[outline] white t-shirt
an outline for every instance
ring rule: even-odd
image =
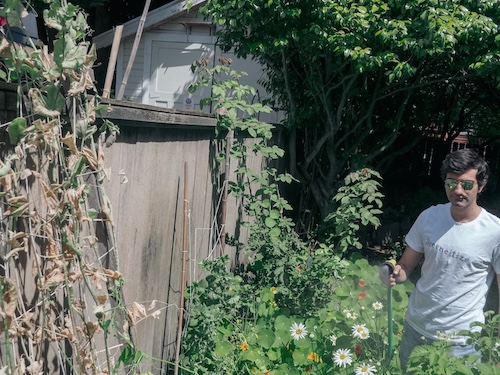
[[[484,322],[484,315],[483,311],[489,286],[496,274],[500,274],[500,219],[483,209],[476,219],[467,223],[456,223],[450,213],[451,203],[431,207],[421,213],[407,235],[406,242],[415,251],[423,253],[425,257],[421,270],[421,275],[410,298],[406,320],[416,331],[429,338],[436,339],[444,338],[459,344],[465,344],[465,338],[456,335],[460,330],[471,330],[470,323],[477,321]],[[476,326],[474,330],[481,330]]]

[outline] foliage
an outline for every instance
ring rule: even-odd
[[[391,167],[396,157],[409,151],[424,134],[438,134],[443,141],[450,142],[460,131],[475,129],[482,124],[498,127],[498,109],[493,100],[482,99],[498,97],[498,87],[500,48],[498,33],[500,10],[497,1],[486,0],[474,1],[400,1],[373,0],[361,1],[305,0],[284,2],[279,0],[246,0],[242,1],[208,0],[203,10],[216,26],[218,40],[224,49],[233,49],[238,56],[254,56],[266,69],[265,86],[274,95],[275,105],[287,113],[290,132],[290,171],[305,187],[299,211],[318,210],[323,218],[328,215],[328,202],[335,193],[339,179],[364,165],[374,165],[378,169]],[[398,149],[390,148],[399,137],[407,141],[398,144]]]
[[[361,226],[366,226],[371,225],[377,229],[380,225],[380,219],[376,216],[382,214],[382,202],[383,194],[379,192],[380,183],[374,179],[381,178],[378,172],[365,168],[359,171],[350,173],[344,180],[345,184],[339,188],[333,200],[338,207],[324,219],[327,223],[331,221],[330,227],[333,232],[327,242],[336,244],[336,247],[341,254],[353,249],[361,250],[363,246],[358,237]]]
[[[44,14],[44,22],[55,31],[54,51],[50,53],[46,47],[33,44],[27,48],[3,39],[0,48],[2,60],[1,78],[17,86],[19,117],[2,126],[2,137],[8,136],[11,145],[0,149],[0,238],[2,270],[0,308],[3,320],[0,330],[2,334],[2,373],[56,373],[63,371],[78,373],[116,373],[123,368],[132,371],[143,356],[129,338],[129,328],[148,316],[157,313],[134,304],[127,309],[122,298],[123,279],[118,267],[111,206],[102,186],[105,177],[103,141],[108,133],[119,134],[119,128],[105,120],[99,128],[95,117],[104,109],[95,90],[91,73],[96,56],[94,47],[86,41],[89,31],[85,16],[79,8],[63,1],[51,1]],[[25,10],[21,2],[12,0],[0,8],[0,15],[7,18],[11,25],[20,25]],[[99,239],[99,233],[107,233],[109,237]]]
[[[286,304],[279,303],[284,287],[279,286],[256,289],[242,286],[241,279],[227,272],[224,266],[225,261],[220,258],[210,266],[210,277],[194,285],[191,291],[194,305],[190,309],[190,318],[185,342],[184,365],[195,373],[260,374],[288,375],[309,372],[315,374],[349,374],[362,365],[372,366],[379,374],[397,374],[398,356],[388,357],[387,316],[386,290],[378,279],[378,268],[361,259],[352,263],[344,280],[336,280],[337,286],[331,290],[329,302],[315,312],[312,307],[308,316],[292,314]],[[401,285],[393,290],[394,341],[399,342],[409,290],[407,285]],[[347,350],[352,362],[343,366],[335,362],[335,354],[340,350]]]
[[[238,178],[229,184],[230,192],[242,201],[249,237],[245,245],[233,238],[229,242],[245,255],[245,263],[236,265],[234,272],[228,271],[228,256],[201,263],[208,277],[189,287],[188,317],[182,356],[183,372],[199,374],[348,374],[401,374],[397,349],[400,340],[408,297],[413,287],[411,283],[398,285],[389,292],[379,279],[379,268],[371,264],[358,253],[354,253],[350,260],[342,259],[340,250],[355,244],[358,229],[364,225],[377,225],[383,196],[379,191],[378,173],[366,168],[350,174],[334,199],[338,209],[331,214],[331,222],[339,228],[328,243],[307,244],[295,235],[290,220],[284,215],[289,204],[280,196],[277,181],[290,181],[289,175],[281,175],[268,164],[283,153],[269,142],[274,127],[259,122],[255,118],[262,106],[248,103],[245,98],[253,89],[238,84],[241,74],[232,70],[225,59],[225,65],[209,69],[203,60],[194,64],[193,69],[199,68],[199,81],[191,88],[212,84],[213,97],[205,99],[203,105],[213,104],[218,121],[217,134],[224,142],[219,160],[227,165],[236,158]],[[246,165],[248,156],[261,152],[265,157],[263,174],[257,174]],[[389,341],[395,343],[395,351],[389,351]],[[491,348],[491,342],[482,341]]]
[[[210,69],[202,62],[197,62],[193,68],[199,68],[199,79],[190,89],[194,91],[201,85],[212,85],[212,97],[201,100],[202,107],[211,102],[218,119],[216,132],[222,141],[221,152],[218,159],[226,163],[227,157],[238,165],[235,167],[236,179],[228,182],[229,192],[235,197],[242,200],[244,206],[245,218],[243,225],[248,229],[249,237],[244,245],[232,237],[229,242],[235,245],[238,251],[244,254],[245,262],[238,266],[237,272],[244,280],[257,288],[272,285],[281,285],[285,287],[280,295],[291,311],[298,312],[304,310],[304,300],[311,306],[319,306],[321,301],[328,296],[328,287],[325,283],[331,282],[331,276],[340,274],[343,266],[333,246],[318,245],[316,250],[314,245],[309,246],[297,237],[293,229],[293,223],[286,213],[291,208],[287,201],[281,196],[278,183],[291,183],[292,175],[279,173],[271,164],[277,158],[283,156],[283,150],[271,143],[274,126],[257,120],[259,112],[270,112],[269,107],[250,102],[254,94],[254,88],[239,84],[239,79],[243,73],[232,70],[228,61],[224,60],[223,64]],[[247,166],[248,155],[262,155],[264,167],[261,173],[257,173]]]
[[[340,242],[340,235],[332,239],[331,244],[306,244],[293,232],[293,223],[284,214],[291,207],[280,194],[278,182],[290,182],[293,178],[287,174],[280,174],[270,164],[284,152],[275,145],[271,144],[273,127],[255,119],[260,111],[269,111],[267,107],[254,103],[249,104],[253,88],[238,84],[241,74],[232,70],[228,61],[224,60],[222,65],[208,69],[204,61],[195,62],[193,69],[199,69],[198,80],[190,89],[194,91],[201,85],[211,85],[213,96],[202,100],[201,105],[211,104],[217,116],[217,135],[223,143],[218,160],[226,165],[235,160],[237,179],[228,183],[230,193],[242,201],[249,235],[246,244],[240,243],[233,237],[229,242],[245,255],[245,263],[237,265],[234,274],[227,271],[226,259],[222,258],[202,263],[208,276],[191,287],[189,293],[189,317],[186,337],[183,343],[183,366],[196,373],[250,373],[266,371],[273,367],[273,373],[292,373],[305,370],[310,364],[317,364],[322,371],[329,371],[333,360],[325,355],[332,345],[327,335],[342,329],[348,333],[340,341],[353,346],[352,325],[340,323],[345,320],[345,310],[352,310],[352,279],[342,277],[354,270],[358,283],[361,274],[369,273],[370,285],[378,285],[382,292],[373,290],[373,299],[385,294],[385,289],[376,281],[378,273],[363,260],[352,265],[341,257],[336,242]],[[358,199],[361,209],[366,201],[379,205],[381,196],[377,191],[378,183],[371,176],[378,176],[376,172],[366,169],[349,177],[344,193],[351,203]],[[342,217],[346,222],[359,220],[358,226],[376,222],[377,211],[369,206],[362,218],[357,213],[346,209]],[[316,339],[309,337],[303,342],[295,342],[289,334],[293,322],[303,322]],[[262,154],[264,168],[262,173],[256,173],[246,165],[251,154]],[[374,344],[383,352],[383,337],[375,334],[365,349],[368,354]],[[349,315],[360,314],[365,305],[360,305]],[[398,294],[403,306],[406,293]],[[341,210],[349,203],[344,201]]]
[[[408,371],[412,371],[419,374],[454,374],[473,375],[500,374],[500,369],[497,364],[500,363],[500,353],[499,349],[500,345],[497,334],[500,316],[495,314],[493,311],[486,312],[486,323],[474,322],[471,327],[481,327],[481,330],[473,332],[469,331],[464,331],[459,334],[468,337],[467,344],[473,344],[481,353],[481,359],[476,355],[467,356],[463,358],[449,357],[448,343],[444,340],[439,340],[429,345],[423,345],[416,348],[412,353],[409,360]]]

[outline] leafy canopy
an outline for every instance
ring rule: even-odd
[[[222,49],[232,49],[240,56],[251,56],[262,64],[267,74],[265,86],[273,95],[273,104],[287,112],[290,131],[290,172],[305,185],[301,210],[318,209],[323,218],[328,214],[328,202],[335,193],[343,176],[356,169],[375,164],[400,136],[408,140],[402,148],[390,151],[395,155],[406,153],[424,132],[432,127],[442,128],[443,111],[456,112],[474,110],[478,113],[467,117],[476,124],[486,113],[491,118],[490,112],[468,98],[476,99],[478,90],[484,93],[486,80],[497,92],[500,73],[500,38],[499,34],[500,6],[498,0],[450,1],[424,0],[366,0],[362,1],[342,0],[243,0],[239,1],[207,0],[204,13],[214,21]],[[451,86],[459,90],[460,100],[450,101],[450,107],[445,109],[436,106],[437,101]],[[460,123],[461,130],[473,123]]]

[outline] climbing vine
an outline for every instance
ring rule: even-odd
[[[130,372],[142,357],[134,346],[128,328],[149,314],[141,305],[133,304],[127,310],[122,297],[123,277],[119,271],[112,209],[102,185],[107,175],[105,164],[104,149],[119,132],[119,128],[109,121],[98,121],[99,114],[108,108],[101,103],[93,82],[92,70],[96,57],[95,47],[87,41],[90,32],[85,15],[78,7],[62,0],[46,2],[50,5],[43,15],[45,25],[56,33],[53,48],[33,43],[28,37],[26,45],[16,43],[7,35],[0,43],[1,68],[0,78],[17,88],[17,117],[0,127],[0,136],[5,143],[0,150],[0,320],[1,343],[0,373],[12,374],[85,373],[116,373],[123,364]],[[27,13],[20,0],[5,1],[0,13],[10,27],[23,28],[22,19]]]

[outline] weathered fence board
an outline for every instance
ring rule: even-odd
[[[119,103],[111,101],[113,110],[104,116],[120,126],[120,133],[115,143],[105,150],[106,164],[111,170],[109,181],[104,184],[113,208],[119,258],[119,268],[125,279],[124,291],[126,303],[139,302],[146,307],[156,299],[156,307],[165,304],[165,312],[157,319],[147,319],[133,327],[133,340],[140,350],[158,359],[169,360],[174,359],[178,319],[182,273],[183,227],[184,215],[184,167],[187,166],[188,214],[188,249],[187,279],[189,283],[200,278],[201,273],[197,264],[202,260],[220,255],[221,250],[218,244],[221,187],[220,169],[215,161],[216,147],[214,127],[215,119],[208,116],[200,119],[188,114],[198,125],[185,125],[183,119],[179,124],[154,122],[167,119],[173,122],[178,120],[177,116],[165,116],[164,109],[158,109],[164,113],[141,116],[142,111],[154,111],[155,107],[133,105],[130,109],[114,107]],[[242,210],[238,201],[229,197],[227,208],[227,231],[232,234],[241,221]],[[262,161],[257,155],[248,159],[248,167],[260,169]],[[151,361],[145,370],[159,373],[158,362]],[[226,246],[226,253],[234,260],[234,250]],[[243,229],[238,230],[241,240],[245,240],[245,233]],[[236,166],[231,165],[231,175]]]

